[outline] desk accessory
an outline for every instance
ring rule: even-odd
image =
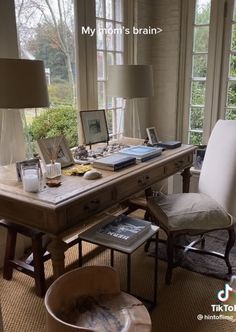
[[[105,114],[105,110],[89,110],[85,111],[79,111],[80,115],[83,132],[84,138],[84,142],[85,144],[90,146],[90,150],[92,144],[103,142],[108,142],[109,140],[109,135],[108,131],[106,118]]]
[[[102,177],[102,174],[99,172],[95,170],[92,170],[85,172],[84,177],[85,179],[92,180],[97,179]]]
[[[40,170],[37,164],[28,166],[23,165],[22,168],[21,174],[24,191],[29,192],[38,192],[40,188]]]

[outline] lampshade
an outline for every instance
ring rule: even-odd
[[[0,108],[24,108],[45,107],[49,106],[49,101],[45,73],[44,69],[44,65],[42,61],[34,60],[16,59],[12,59],[0,58]]]
[[[113,65],[108,67],[108,73],[107,90],[109,96],[118,97],[122,97],[127,99],[134,98],[148,97],[153,95],[153,79],[152,66],[148,65]]]

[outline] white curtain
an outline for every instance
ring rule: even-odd
[[[18,160],[25,159],[25,145],[22,122],[20,112],[19,110],[10,110],[0,109],[0,165],[5,165],[13,163]],[[14,0],[0,0],[0,58],[18,58],[18,54],[17,39],[15,17],[14,4]]]
[[[0,112],[0,165],[8,165],[16,162],[17,161],[25,159],[25,144],[24,139],[22,122],[20,112],[19,110],[3,110],[3,108]]]

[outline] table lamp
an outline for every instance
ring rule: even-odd
[[[4,109],[4,116],[6,119],[6,127],[11,129],[13,134],[15,134],[13,126],[15,125],[18,129],[18,135],[19,133],[19,129],[16,124],[10,124],[10,113],[15,109],[20,109],[41,107],[45,107],[49,106],[49,101],[44,66],[43,61],[36,60],[16,59],[0,58],[0,109]],[[1,142],[5,139],[7,146],[14,137],[9,137],[9,132],[5,131],[6,138],[3,137],[3,132],[1,132]],[[15,116],[13,121],[20,121],[19,113],[15,113]],[[19,144],[16,139],[15,144]]]
[[[140,124],[138,112],[135,111],[135,102],[136,98],[141,98],[146,97],[153,96],[154,92],[153,87],[153,79],[152,66],[148,65],[111,65],[108,69],[107,92],[109,96],[116,97],[122,97],[124,100],[123,109],[125,110],[127,103],[129,99],[131,104],[130,109],[133,124],[131,125],[133,129],[133,135],[135,138],[135,127],[137,127],[139,137],[141,136],[140,131]]]

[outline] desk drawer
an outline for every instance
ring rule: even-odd
[[[190,166],[191,166],[192,162],[192,156],[182,156],[175,160],[174,160],[170,163],[164,167],[164,170],[165,176],[168,176],[173,174],[184,169],[185,167]]]
[[[137,175],[132,177],[127,180],[122,182],[117,189],[118,189],[118,196],[119,200],[122,200],[128,198],[135,193],[136,193],[150,187],[152,184],[158,181],[163,178],[164,174],[164,166],[163,166],[156,169],[152,169],[141,174],[137,176]]]
[[[113,191],[115,191],[111,188],[112,189],[104,190],[99,190],[95,192],[96,193],[90,195],[85,199],[81,199],[80,201],[70,205],[67,209],[67,219],[70,220],[70,224],[72,225],[89,217],[94,215],[99,212],[107,208],[113,204],[115,204],[115,198]]]

